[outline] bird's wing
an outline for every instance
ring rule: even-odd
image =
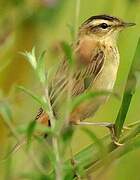
[[[104,62],[104,55],[103,51],[99,50],[97,54],[92,57],[89,64],[81,70],[81,69],[77,71],[74,73],[73,74],[71,80],[72,78],[72,96],[74,96],[78,95],[82,93],[88,88],[90,87],[91,83],[92,82],[93,82],[96,77],[101,70],[103,66]],[[68,61],[63,61],[58,69],[58,70],[54,79],[52,82],[52,84],[50,90],[50,94],[52,101],[53,104],[56,98],[57,99],[59,98],[68,87],[69,80],[68,75],[69,77],[69,72],[70,68],[67,62]]]
[[[92,57],[90,62],[88,66],[83,69],[83,70],[78,72],[77,74],[76,72],[75,78],[75,82],[73,88],[73,94],[74,96],[82,93],[88,88],[90,87],[91,83],[93,83],[94,80],[97,76],[101,70],[104,64],[104,55],[103,51],[100,50],[97,54]]]
[[[89,88],[91,84],[97,76],[101,70],[104,64],[104,55],[103,51],[99,50],[98,53],[92,57],[90,62],[86,67],[81,70],[79,70],[75,73],[72,76],[72,96],[76,96],[83,93],[88,88]],[[70,66],[69,66],[67,61],[65,60],[66,61],[62,61],[49,87],[49,92],[51,103],[54,108],[54,113],[55,111],[55,105],[60,98],[67,89],[68,87],[69,80],[68,75],[69,77]],[[40,119],[41,116],[44,112],[42,109],[38,114],[36,118],[36,120]],[[44,123],[44,118],[43,120],[43,125]],[[47,119],[47,124],[49,120]],[[48,118],[48,116],[46,116],[47,118]]]

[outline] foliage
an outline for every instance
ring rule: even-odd
[[[94,133],[87,129],[83,129],[84,131],[94,142],[93,144],[80,151],[80,152],[72,157],[73,161],[68,161],[63,164],[62,163],[63,160],[61,152],[61,148],[63,149],[66,144],[66,141],[70,142],[72,136],[69,136],[69,131],[66,131],[62,140],[62,133],[58,134],[54,133],[49,137],[52,139],[52,145],[48,145],[49,149],[53,149],[53,153],[51,153],[52,159],[50,159],[52,166],[50,172],[53,170],[55,171],[55,178],[57,179],[61,178],[72,177],[69,179],[77,178],[75,177],[85,176],[87,172],[89,173],[97,170],[103,166],[109,166],[110,164],[121,156],[133,150],[132,146],[138,148],[140,147],[139,140],[138,142],[139,137],[138,135],[140,132],[140,124],[136,124],[136,128],[131,130],[129,133],[127,132],[122,135],[120,141],[125,144],[121,147],[117,147],[111,143],[109,136],[102,139],[99,139]],[[135,65],[139,59],[138,53],[139,53],[140,42],[139,40],[135,55],[126,84],[126,91],[124,92],[124,96],[121,107],[121,115],[119,110],[118,117],[116,121],[116,129],[123,129],[122,121],[125,122],[125,116],[122,114],[127,114],[128,108],[136,88],[137,80],[135,77],[134,83],[130,83],[138,68],[139,67]],[[35,55],[34,49],[31,53],[26,52],[26,56],[34,69],[39,79],[43,86],[45,82],[43,77],[44,77],[45,72],[43,63],[46,61],[41,62],[41,67],[39,63],[40,70],[38,70],[38,64]],[[40,103],[41,106],[45,108],[47,112],[51,110],[50,115],[52,121],[54,120],[53,117],[52,110],[46,102],[50,102],[49,101],[49,96],[47,96],[45,102],[42,101],[41,97],[38,97],[24,87],[18,87],[23,91],[30,96],[35,100]],[[109,93],[103,92],[101,93],[88,93],[83,95],[77,99],[77,96],[71,104],[73,108],[75,107],[83,101],[87,100],[87,98],[93,98],[100,95],[105,95]],[[28,146],[34,135],[36,121],[32,121],[26,129]],[[11,118],[11,113],[8,106],[3,104],[1,107],[1,113],[2,111],[2,107],[4,107],[5,112],[10,120]],[[54,178],[54,173],[48,174],[43,175],[48,178],[50,177]],[[43,166],[42,168],[42,164],[39,164],[39,170],[41,165],[41,170],[44,174],[45,170]],[[130,94],[131,99],[126,97],[126,93],[128,95]],[[49,152],[46,157],[48,159],[50,155]],[[39,57],[44,57],[44,51],[43,54]],[[49,135],[51,131],[47,131],[48,135]],[[128,87],[128,82],[129,83],[129,90]],[[38,143],[44,143],[43,141]],[[65,153],[64,149],[62,153]],[[62,143],[63,140],[64,146]],[[36,140],[38,141],[38,137]],[[47,151],[51,152],[50,150]],[[47,86],[44,87],[47,88]],[[53,128],[52,131],[53,133]],[[42,177],[42,172],[41,175]]]
[[[133,117],[131,125],[126,122],[127,117],[132,108],[134,98],[137,92],[137,88],[139,83],[140,57],[140,40],[139,40],[136,48],[134,57],[131,62],[131,63],[122,100],[116,120],[114,116],[115,128],[115,133],[122,146],[116,146],[112,141],[110,137],[110,133],[101,138],[99,138],[97,134],[88,128],[82,128],[82,134],[84,134],[91,140],[91,144],[82,149],[80,149],[78,153],[72,152],[74,147],[71,147],[75,127],[68,127],[64,119],[56,119],[48,92],[49,74],[48,69],[46,72],[46,61],[49,62],[49,55],[44,51],[37,56],[38,49],[34,47],[30,52],[26,51],[22,54],[30,64],[35,73],[33,74],[38,78],[38,82],[32,82],[34,83],[38,83],[43,91],[41,95],[32,90],[22,85],[15,86],[18,90],[25,93],[29,99],[34,100],[32,104],[37,104],[44,109],[44,111],[48,113],[51,123],[51,127],[46,127],[39,124],[34,119],[27,121],[25,117],[25,122],[20,125],[16,125],[14,121],[14,113],[15,109],[13,110],[10,103],[11,99],[10,99],[9,103],[1,98],[0,105],[0,114],[3,121],[10,133],[16,140],[17,144],[13,146],[14,143],[9,143],[8,151],[4,157],[0,162],[0,164],[5,164],[5,178],[10,179],[59,179],[57,180],[66,179],[74,179],[87,178],[87,180],[91,173],[95,179],[103,175],[108,168],[115,162],[123,156],[133,151],[139,150],[140,146],[140,123],[137,118]],[[17,23],[15,27],[22,28],[22,26],[30,31],[30,27],[33,25],[33,30],[38,30],[34,25],[36,24],[43,32],[43,24],[45,23],[52,28],[57,26],[58,16],[65,4],[63,0],[59,2],[56,0],[53,1],[49,0],[39,1],[40,3],[32,5],[32,3],[16,0],[8,3],[2,2],[7,5],[7,9],[12,8],[15,12],[17,19]],[[66,113],[66,117],[68,117],[71,111],[84,101],[100,96],[111,95],[118,97],[117,93],[105,92],[87,92],[72,99],[70,91],[67,96],[67,103],[64,109]],[[62,41],[61,48],[71,68],[73,68],[74,59],[71,46],[66,41]],[[80,0],[76,0],[75,22],[71,24],[67,23],[73,40],[76,34],[78,23],[80,7]],[[15,156],[19,156],[15,152],[21,148],[23,152],[20,157],[24,164],[26,160],[27,168],[18,171],[19,168],[14,164],[12,160]],[[12,61],[10,59],[1,65],[0,72],[4,72],[10,66]],[[135,7],[137,6],[137,1],[129,1],[126,5],[126,9],[131,5]],[[6,43],[9,39],[2,41],[0,38],[0,43],[5,49]],[[4,10],[1,12],[5,18]],[[29,37],[29,40],[32,36],[32,32]],[[71,151],[69,156],[68,154],[69,150]],[[118,6],[122,4],[118,2]],[[45,11],[47,7],[49,11]],[[15,161],[19,161],[17,157]],[[23,144],[26,144],[25,149]],[[39,36],[44,35],[40,33]],[[94,2],[96,7],[97,4]],[[52,37],[53,32],[51,32]],[[39,44],[39,46],[44,47]],[[126,123],[126,128],[124,125]]]

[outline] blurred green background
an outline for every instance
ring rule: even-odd
[[[28,123],[28,122],[34,118],[38,108],[38,104],[21,92],[15,90],[15,85],[23,85],[36,92],[40,93],[39,85],[32,69],[29,64],[20,53],[26,50],[30,51],[34,45],[38,54],[44,49],[48,50],[46,60],[48,68],[56,62],[60,61],[60,57],[61,51],[60,46],[60,42],[64,40],[71,43],[72,40],[68,26],[75,27],[76,21],[76,8],[77,0],[0,0],[0,97],[1,101],[8,103],[12,110],[13,120],[16,126]],[[97,0],[99,1],[91,0],[81,0],[80,2],[78,23],[79,25],[87,18],[93,15],[100,14],[108,14],[117,16],[127,21],[134,22],[137,24],[135,27],[128,29],[121,33],[118,43],[121,59],[115,90],[120,95],[122,95],[125,83],[140,34],[140,0]],[[126,155],[109,167],[100,179],[113,180],[139,180],[140,178],[139,166],[140,158],[140,151],[136,150]],[[91,119],[93,121],[109,121],[113,122],[116,118],[120,105],[121,101],[117,100],[112,96],[109,101],[97,112],[96,116]],[[127,123],[139,120],[140,94],[140,86],[138,86],[129,111],[126,122]],[[90,139],[77,127],[74,136],[72,144],[73,152],[76,152],[91,143]],[[9,132],[4,123],[2,117],[0,117],[0,158],[4,155],[8,143],[12,143],[9,137]],[[16,175],[22,170],[22,166],[25,165],[24,172],[28,171],[31,167],[27,163],[28,161],[21,152],[18,152],[13,155],[14,162],[12,167],[13,174]],[[108,131],[103,128],[95,128],[91,127],[100,138]],[[7,179],[9,178],[5,176],[5,165],[0,165],[0,180]]]

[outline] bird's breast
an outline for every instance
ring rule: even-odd
[[[101,70],[95,79],[93,83],[93,88],[96,90],[109,90],[109,91],[113,89],[116,79],[119,63],[119,56],[118,49],[114,47],[115,48],[111,47],[108,47],[110,48],[106,49],[105,55],[104,64]]]
[[[96,51],[98,48],[97,49],[98,45],[98,42],[91,38],[87,36],[86,36],[81,39],[83,40],[80,40],[79,44],[76,49],[76,54],[77,60],[79,64],[88,65],[90,63],[91,59],[92,56],[93,58],[93,52],[96,56]]]

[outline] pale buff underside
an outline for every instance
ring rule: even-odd
[[[101,42],[103,43],[98,44],[99,48],[101,48],[103,51],[105,55],[104,63],[103,66],[98,74],[93,81],[91,90],[92,89],[94,91],[101,91],[103,90],[108,91],[112,91],[115,83],[118,69],[119,63],[119,55],[118,50],[116,45],[114,46],[113,47],[111,42],[111,44],[105,44],[105,42]],[[80,105],[72,114],[70,118],[70,122],[71,120],[72,122],[84,120],[89,117],[94,115],[94,114],[102,104],[104,104],[108,98],[108,96],[101,96],[103,97],[98,97],[89,102],[85,102]],[[86,58],[88,63],[90,56],[92,55],[89,53],[96,53],[95,47],[97,47],[97,43],[96,45],[90,38],[86,38],[88,39],[83,40],[81,45],[78,46],[80,46],[79,51],[79,57],[84,58],[84,62]]]

